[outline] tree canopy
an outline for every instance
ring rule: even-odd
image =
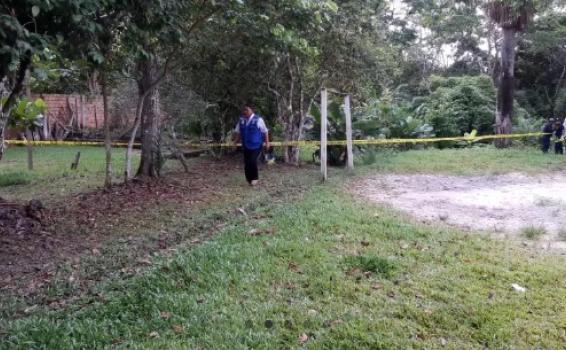
[[[389,104],[390,109],[408,111],[396,114],[402,121],[408,116],[433,127],[437,135],[456,135],[476,129],[481,133],[493,133],[502,120],[512,127],[513,106],[533,120],[555,115],[561,118],[566,111],[565,5],[559,0],[531,1],[516,0],[466,1],[421,0],[416,1],[357,0],[213,1],[168,0],[159,2],[139,0],[58,0],[48,1],[4,1],[0,15],[0,80],[4,98],[1,131],[26,82],[34,92],[93,92],[92,87],[100,84],[103,75],[112,95],[134,94],[139,106],[139,128],[126,124],[134,137],[152,130],[143,150],[152,149],[153,155],[145,159],[152,164],[146,174],[155,174],[159,163],[159,136],[165,126],[161,121],[163,112],[168,116],[166,124],[175,125],[185,137],[210,137],[220,140],[228,138],[241,105],[251,101],[267,119],[277,139],[294,140],[305,138],[323,87],[352,95],[355,106],[370,113],[368,107]],[[299,150],[290,148],[283,153],[287,162],[297,162]],[[123,90],[126,81],[135,82],[138,91]],[[520,34],[515,37],[505,34],[510,29]]]

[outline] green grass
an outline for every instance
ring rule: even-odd
[[[27,200],[36,198],[47,201],[62,198],[68,195],[99,187],[104,183],[105,156],[103,147],[72,147],[54,146],[42,147],[37,145],[34,149],[34,171],[27,170],[27,151],[25,147],[10,147],[0,162],[0,197],[16,200]],[[120,181],[123,173],[124,163],[124,148],[113,150],[113,168],[116,181]],[[78,170],[70,170],[71,164],[79,150],[81,154]],[[133,166],[137,166],[138,158],[136,155]]]
[[[9,171],[0,173],[0,187],[7,187],[17,185],[24,185],[29,184],[32,180],[34,175],[29,172],[15,171]]]
[[[248,219],[235,215],[220,236],[192,249],[181,247],[173,257],[163,259],[146,271],[131,278],[101,285],[96,296],[77,302],[64,311],[46,311],[40,308],[29,317],[7,322],[0,347],[8,349],[48,348],[57,349],[114,347],[144,349],[257,349],[300,348],[298,338],[303,333],[310,337],[305,346],[314,349],[424,349],[437,348],[460,349],[557,349],[563,347],[566,316],[566,259],[559,256],[541,256],[479,236],[465,236],[458,232],[413,225],[405,218],[389,210],[358,202],[336,190],[336,181],[324,186],[316,186],[302,201],[278,204],[265,202],[248,211]],[[357,266],[364,270],[386,272],[353,277],[348,271]],[[255,228],[272,230],[270,234],[256,236],[248,233]],[[518,293],[511,288],[512,282],[527,287],[527,293]],[[257,198],[250,192],[250,204]]]
[[[531,227],[522,228],[521,233],[524,237],[529,239],[531,240],[535,240],[539,239],[543,235],[547,234],[547,230],[543,227],[529,226]]]
[[[383,258],[374,256],[357,255],[359,256],[349,256],[344,259],[345,264],[349,267],[355,270],[359,270],[360,272],[364,272],[365,274],[372,273],[376,274],[385,278],[391,278],[394,274],[397,269],[396,263],[390,259]]]
[[[543,170],[561,170],[566,168],[566,157],[552,154],[544,154],[537,149],[528,147],[498,150],[489,146],[480,148],[412,150],[403,152],[384,149],[377,149],[373,164],[366,166],[370,169],[386,172],[421,173],[439,173],[461,175],[486,174],[498,174],[512,172],[519,172],[534,173]]]
[[[314,185],[315,170],[309,175],[268,176],[274,187],[269,191],[241,186],[241,177],[226,179],[227,192],[238,200],[211,211],[204,208],[182,214],[169,207],[175,203],[159,204],[160,221],[151,213],[137,222],[135,233],[128,233],[130,226],[112,228],[124,236],[152,237],[154,244],[162,230],[177,235],[182,242],[171,255],[153,255],[153,266],[107,278],[107,274],[86,272],[78,278],[92,278],[92,293],[77,295],[70,277],[73,265],[61,269],[57,284],[49,286],[45,300],[2,300],[2,308],[14,310],[37,302],[39,306],[22,315],[3,310],[0,319],[0,349],[132,348],[137,349],[275,349],[300,348],[299,335],[309,336],[303,347],[315,349],[533,349],[560,349],[566,341],[566,256],[543,255],[508,243],[443,228],[421,226],[391,210],[357,201],[339,190],[344,179],[342,170],[332,169],[330,182],[323,186]],[[498,150],[485,148],[477,149],[394,152],[384,151],[376,154],[377,163],[360,169],[360,173],[379,171],[478,174],[517,171],[532,172],[564,168],[566,158],[544,155],[533,149]],[[80,169],[75,174],[69,170],[76,148],[36,149],[36,173],[29,184],[0,188],[0,196],[58,198],[101,185],[103,173],[103,149],[85,147]],[[0,165],[0,174],[25,170],[25,149],[12,148]],[[127,265],[128,246],[115,244],[107,270],[118,270]],[[192,237],[207,237],[220,221],[223,227],[217,236],[199,245],[185,243]],[[304,198],[291,196],[300,180],[312,187]],[[100,261],[85,258],[79,269],[96,270]],[[511,286],[514,282],[527,288],[527,293],[517,293]],[[246,207],[247,217],[233,213],[237,207]],[[52,301],[64,301],[62,310],[48,305]]]

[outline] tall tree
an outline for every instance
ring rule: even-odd
[[[566,13],[555,11],[547,11],[547,13],[539,13],[518,45],[516,74],[517,84],[516,98],[521,106],[525,107],[532,114],[538,116],[551,116],[564,117],[566,112]]]
[[[530,0],[499,0],[487,2],[486,9],[491,20],[500,26],[502,33],[501,56],[501,69],[499,81],[497,100],[497,107],[495,119],[495,130],[497,134],[508,134],[512,133],[512,124],[514,97],[515,51],[517,43],[517,34],[525,30],[526,26],[531,20],[534,14],[534,3]],[[502,148],[507,147],[511,144],[511,139],[500,139],[495,142],[496,147]]]
[[[136,80],[138,85],[139,99],[135,124],[131,140],[135,137],[138,126],[141,127],[141,160],[137,173],[138,177],[154,177],[159,176],[162,163],[160,142],[161,132],[161,115],[159,99],[159,84],[163,78],[178,66],[179,61],[183,47],[193,32],[205,24],[209,18],[231,3],[231,1],[215,1],[211,0],[197,1],[188,1],[166,0],[158,2],[142,0],[127,0],[129,19],[127,23],[127,34],[129,50],[136,58]],[[127,160],[126,177],[129,177],[129,158],[131,147],[129,147]]]

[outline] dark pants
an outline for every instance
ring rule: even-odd
[[[244,148],[244,156],[245,172],[246,180],[250,183],[254,180],[258,180],[258,170],[257,161],[259,156],[261,152],[261,148],[254,150],[249,150]]]
[[[555,145],[555,154],[563,154],[564,152],[563,146],[563,142],[556,142]]]
[[[542,149],[543,153],[547,153],[549,150],[550,148],[551,138],[552,137],[544,135],[546,136],[543,136],[541,142],[542,140]]]

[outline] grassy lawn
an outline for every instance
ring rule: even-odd
[[[53,146],[43,147],[37,145],[34,149],[34,171],[27,171],[27,151],[25,147],[10,147],[0,162],[0,196],[9,199],[27,200],[37,198],[47,201],[62,198],[68,195],[78,193],[101,186],[104,181],[105,155],[103,147],[73,147]],[[113,167],[116,181],[121,181],[124,168],[125,148],[113,149]],[[74,160],[77,152],[81,152],[80,164],[77,170],[71,170],[71,164]],[[136,156],[133,163],[134,170],[138,163],[138,157]]]
[[[80,297],[61,309],[40,306],[17,318],[0,320],[0,348],[13,349],[131,348],[176,349],[282,349],[303,347],[315,349],[432,349],[561,349],[566,341],[566,257],[540,254],[508,243],[452,230],[417,225],[402,215],[382,207],[362,202],[343,192],[342,187],[348,180],[340,170],[333,169],[329,184],[316,185],[316,170],[293,177],[289,172],[277,177],[277,168],[264,174],[274,185],[251,190],[228,181],[236,200],[232,206],[227,202],[223,204],[223,223],[215,237],[201,244],[180,243],[172,254],[155,256],[152,265],[126,277],[101,280],[91,295]],[[550,155],[543,156],[532,150],[510,150],[475,149],[471,150],[435,150],[389,153],[379,156],[378,163],[360,171],[435,172],[461,174],[524,170],[532,172],[563,167],[565,161]],[[212,223],[194,223],[210,214],[203,209],[189,218],[171,214],[160,221],[161,229],[209,233]],[[297,182],[311,186],[304,196],[288,197],[285,191],[294,191]],[[512,283],[526,288],[525,292],[513,290]],[[236,207],[245,207],[246,216],[237,212]]]
[[[561,170],[566,169],[566,157],[552,154],[544,154],[538,149],[529,147],[498,150],[490,146],[479,148],[451,149],[437,149],[415,150],[403,152],[397,152],[385,149],[376,149],[374,163],[368,166],[367,169],[385,172],[428,173],[439,173],[461,175],[488,174],[497,174],[511,172],[539,173],[545,170]]]

